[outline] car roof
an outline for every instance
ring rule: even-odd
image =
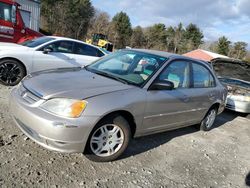
[[[146,53],[159,56],[167,58],[174,58],[178,59],[178,58],[194,61],[199,62],[204,64],[209,65],[209,63],[205,61],[192,58],[177,54],[173,53],[171,53],[164,51],[153,50],[145,49],[137,49],[131,48],[133,49],[126,49],[129,50],[135,51],[139,52]]]
[[[134,49],[128,49],[130,50],[139,52],[146,53],[159,56],[169,58],[170,56],[174,56],[175,55],[179,56],[179,55],[163,51],[154,50],[144,49],[136,49],[132,48]]]
[[[177,54],[167,52],[163,51],[154,50],[142,49],[136,49],[132,48],[130,49],[124,49],[126,50],[139,52],[146,53],[154,55],[163,57],[167,58],[180,59],[188,60],[200,63],[204,65],[212,70],[213,70],[213,68],[210,63],[206,61],[200,60],[185,56]]]

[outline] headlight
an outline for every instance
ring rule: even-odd
[[[86,107],[87,103],[87,101],[81,100],[68,99],[60,98],[55,98],[57,99],[53,99],[49,100],[41,105],[41,108],[58,115],[71,118],[75,118],[79,117]]]
[[[245,98],[245,101],[250,102],[250,96],[245,96],[244,100]]]

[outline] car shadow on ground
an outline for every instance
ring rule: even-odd
[[[224,110],[224,112],[217,116],[216,120],[213,126],[213,129],[217,128],[226,123],[234,120],[235,118],[240,117],[244,117],[244,114],[236,112],[229,110]]]
[[[143,153],[158,147],[168,142],[174,138],[177,137],[193,133],[197,131],[200,131],[194,126],[190,126],[192,127],[187,127],[165,132],[142,137],[131,140],[131,141],[126,151],[122,157],[122,158],[126,158],[132,156],[139,155],[137,154]]]
[[[161,145],[166,143],[173,139],[173,138],[193,133],[199,131],[196,127],[197,126],[189,126],[191,127],[186,127],[178,129],[171,131],[155,134],[148,136],[137,138],[132,140],[129,145],[128,148],[122,157],[122,159],[125,158],[132,156],[139,155],[137,154],[143,153],[158,147]],[[244,117],[244,114],[238,113],[231,111],[226,110],[216,118],[216,121],[213,129],[215,129],[219,127],[224,124],[233,120],[239,116]]]

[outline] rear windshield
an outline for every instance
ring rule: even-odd
[[[26,46],[32,48],[38,47],[39,46],[50,41],[55,40],[55,38],[49,37],[41,37],[39,38],[38,38],[31,40],[26,41],[22,43],[21,44],[21,45]]]

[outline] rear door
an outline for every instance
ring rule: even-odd
[[[191,65],[192,70],[192,74],[191,83],[192,83],[191,88],[193,95],[192,94],[193,101],[193,105],[198,107],[199,111],[197,111],[196,116],[199,119],[203,119],[204,116],[208,110],[213,104],[216,100],[216,96],[219,96],[219,90],[216,89],[215,79],[208,68],[204,65],[198,62],[192,62],[192,67]]]
[[[99,50],[99,49],[89,45],[82,43],[75,42],[75,49],[74,47],[75,58],[76,62],[82,65],[87,65],[98,59],[103,56],[104,56],[104,53]]]
[[[73,54],[74,42],[66,40],[62,40],[60,41],[56,41],[49,44],[34,52],[33,57],[33,65],[32,72],[37,71],[50,69],[59,68],[76,67],[80,67],[81,65],[75,59],[75,55]],[[48,48],[52,50],[52,51],[48,53],[44,53],[44,48]]]

